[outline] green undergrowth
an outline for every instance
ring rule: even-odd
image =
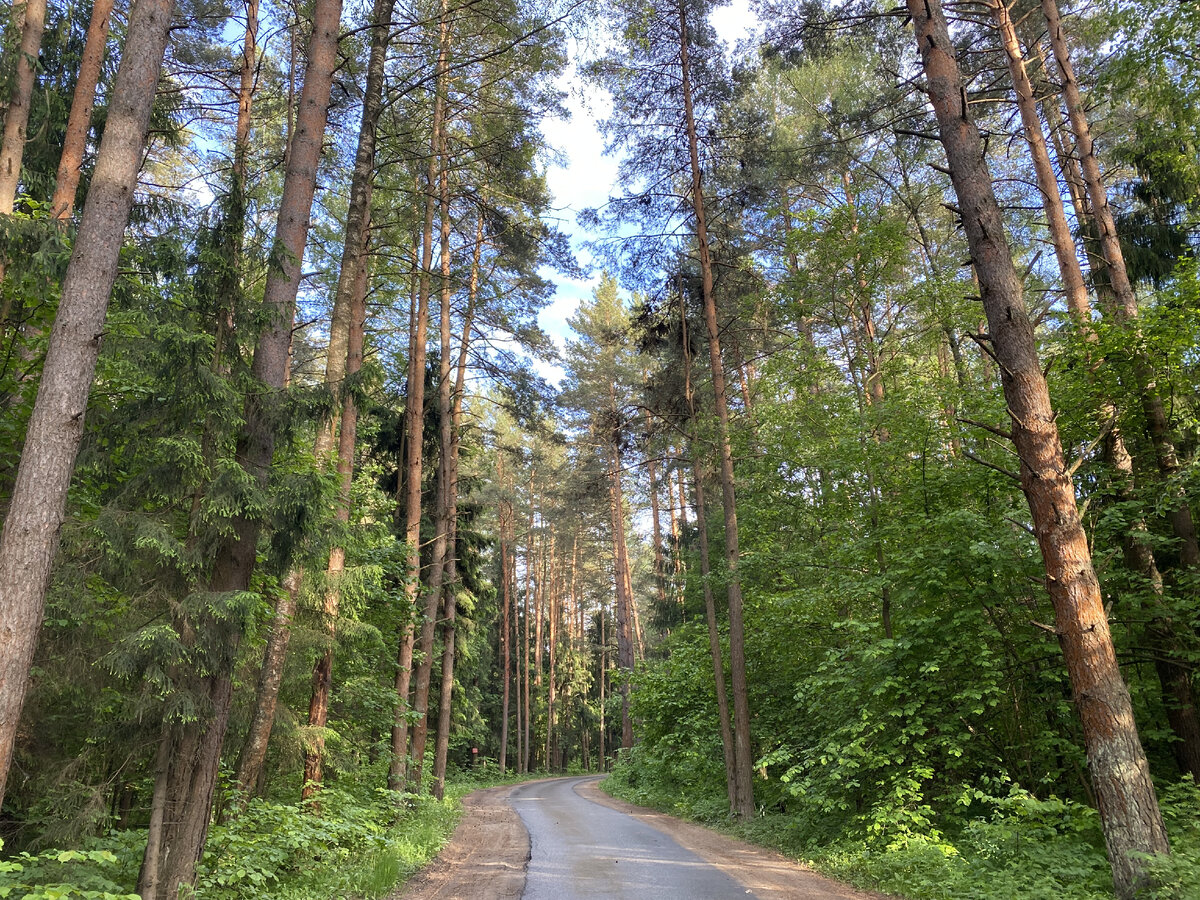
[[[829,817],[816,809],[806,815],[802,806],[786,814],[761,814],[746,824],[732,824],[724,796],[706,795],[676,781],[669,787],[655,776],[656,765],[635,750],[600,786],[621,799],[689,819],[759,845],[773,848],[839,880],[912,900],[1112,900],[1112,879],[1095,810],[1078,803],[1053,798],[1039,799],[1017,788],[1001,798],[966,789],[958,814],[941,814],[922,828],[895,829],[884,839],[863,828],[830,828]],[[1195,900],[1200,894],[1200,790],[1189,780],[1160,788],[1160,797],[1174,852],[1170,860],[1154,866],[1158,887],[1144,892],[1145,900]]]
[[[461,797],[477,789],[540,776],[500,777],[495,768],[460,774],[447,782],[445,800],[411,794],[397,795],[380,787],[386,773],[373,767],[320,792],[318,806],[259,799],[251,800],[242,811],[213,826],[199,870],[194,900],[366,900],[383,897],[432,859],[447,842],[462,813]],[[68,850],[53,849],[0,859],[0,898],[16,900],[133,900],[146,834],[145,829],[120,831],[89,839],[85,846]]]

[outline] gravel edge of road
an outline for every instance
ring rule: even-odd
[[[387,900],[499,900],[506,898],[520,898],[524,890],[527,865],[530,857],[530,838],[517,813],[508,803],[508,796],[520,783],[476,790],[462,798],[463,815],[445,847],[433,860],[387,897]]]
[[[601,775],[592,780],[576,785],[575,792],[584,798],[631,816],[657,829],[749,889],[760,900],[897,900],[891,896],[852,887],[815,872],[802,864],[779,853],[652,809],[635,805],[605,793],[599,786]]]

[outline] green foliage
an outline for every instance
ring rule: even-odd
[[[123,888],[126,872],[118,855],[108,848],[82,850],[50,850],[34,855],[24,852],[0,861],[0,897],[16,900],[137,900],[137,895]]]

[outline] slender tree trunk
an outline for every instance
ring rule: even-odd
[[[547,557],[545,541],[541,541],[539,545],[539,569],[534,592],[534,686],[539,694],[543,683],[543,631],[546,594],[545,562]],[[553,540],[552,535],[549,540]]]
[[[515,768],[518,773],[524,773],[524,759],[522,727],[523,720],[522,715],[522,680],[520,658],[520,607],[516,600],[516,576],[515,572],[516,556],[514,547],[512,560],[514,593],[513,600],[513,608],[512,639],[514,647],[513,669],[514,673],[515,719],[514,723],[516,735],[515,747],[517,763]],[[515,531],[512,542],[515,546]]]
[[[557,593],[558,579],[554,577],[551,582],[552,586],[548,599],[548,658],[547,719],[546,754],[547,768],[551,771],[556,771],[557,767],[553,752],[554,746],[556,692],[557,688],[556,675],[557,610],[561,599]],[[553,539],[552,539],[551,562],[555,559],[553,551]]]
[[[705,605],[706,620],[726,778],[727,794],[731,816],[739,815],[738,788],[735,748],[726,683],[725,669],[710,568],[710,553],[703,473],[700,456],[693,443],[690,455],[692,460],[694,478],[701,575]],[[696,413],[691,376],[691,356],[687,325],[686,309],[681,294],[681,323],[683,338],[683,353],[685,394],[690,415],[694,420]],[[680,504],[686,509],[682,470],[680,474]]]
[[[1014,25],[1004,0],[995,0],[991,9],[1002,38],[1032,159],[1065,289],[1068,308],[1086,339],[1096,340],[1091,317],[1091,308],[1073,237],[1068,226],[1058,184],[1042,132],[1032,85],[1025,71],[1025,63]],[[1180,664],[1178,643],[1162,609],[1163,580],[1146,539],[1147,527],[1141,518],[1122,536],[1123,552],[1127,566],[1144,578],[1156,601],[1148,606],[1154,621],[1147,627],[1146,638],[1151,646],[1164,697],[1168,721],[1177,739],[1172,746],[1182,771],[1192,771],[1200,779],[1200,725],[1192,699],[1189,668]],[[1113,425],[1104,441],[1105,458],[1116,474],[1118,493],[1126,503],[1133,501],[1134,467],[1120,430]],[[1101,416],[1108,421],[1117,415],[1112,403],[1104,399],[1101,404]]]
[[[408,732],[408,699],[415,643],[420,582],[420,535],[426,339],[433,252],[433,222],[439,194],[437,187],[445,116],[449,53],[451,38],[448,0],[442,0],[439,22],[439,50],[435,73],[435,93],[430,142],[430,157],[425,178],[425,205],[421,268],[419,278],[416,320],[412,335],[408,374],[408,388],[404,418],[408,444],[406,464],[405,533],[408,549],[407,556],[406,599],[414,614],[412,623],[403,630],[398,659],[397,690],[397,713],[392,735],[393,760],[389,773],[389,788],[401,790],[408,778],[407,738]]]
[[[328,644],[314,667],[308,721],[311,732],[306,749],[301,800],[308,800],[317,792],[323,780],[323,756],[332,678],[334,647],[341,595],[340,580],[345,569],[345,546],[335,545],[330,552],[326,570],[324,613]],[[357,432],[358,410],[353,392],[342,385],[342,408],[338,440],[337,474],[339,481],[335,521],[344,528],[349,524]],[[356,267],[356,280],[349,306],[349,329],[347,338],[344,374],[346,380],[355,378],[362,368],[368,276],[367,268],[364,262]]]
[[[601,606],[600,615],[600,652],[599,703],[599,740],[598,745],[601,771],[607,771],[606,708],[607,652],[605,617],[605,610]]]
[[[523,704],[524,715],[523,724],[523,741],[522,772],[529,772],[532,757],[531,740],[531,666],[530,662],[531,626],[531,614],[533,602],[533,588],[535,524],[534,468],[531,464],[529,484],[529,520],[526,545],[525,576],[523,662],[524,666],[523,685],[524,689]]]
[[[368,67],[339,277],[332,312],[324,383],[341,397],[341,418],[338,442],[337,469],[340,484],[336,520],[345,526],[349,521],[349,496],[353,480],[353,460],[358,408],[346,384],[361,368],[367,282],[367,249],[370,231],[370,209],[373,184],[377,127],[383,100],[384,65],[389,41],[395,0],[376,0],[372,13],[372,32]],[[339,579],[344,568],[345,548],[335,545],[328,560],[324,609],[329,645],[314,667],[309,714],[310,738],[305,753],[303,800],[311,798],[322,781],[324,739],[332,677],[333,649],[340,596]],[[319,424],[314,453],[318,466],[324,465],[334,441],[333,420],[328,418]]]
[[[508,530],[511,526],[512,510],[510,501],[501,500],[499,519],[502,608],[502,695],[502,708],[499,757],[499,768],[502,775],[506,773],[509,723],[511,655],[511,623],[512,597],[511,584],[512,574],[510,562],[511,543],[508,537]],[[502,490],[505,484],[503,468],[503,450],[497,450],[497,476]]]
[[[52,217],[62,220],[69,219],[73,213],[80,175],[98,82],[106,50],[113,0],[94,0],[66,129],[51,205]],[[250,0],[256,7],[258,0]]]
[[[391,22],[396,0],[375,0],[371,17],[371,40],[356,153],[351,181],[346,228],[338,280],[331,316],[325,379],[326,384],[335,391],[342,390],[348,356],[347,347],[352,316],[350,311],[367,259],[371,199],[373,190],[378,123],[383,106],[385,61],[392,31]],[[320,465],[334,448],[334,419],[330,417],[320,423],[314,452]]]
[[[630,678],[634,665],[632,599],[629,593],[630,580],[628,574],[629,563],[626,542],[623,494],[621,482],[622,460],[619,448],[615,443],[610,448],[610,511],[613,551],[613,574],[616,591],[616,610],[618,665],[622,672],[621,686],[622,702],[622,749],[630,749],[633,745],[633,732],[630,711]]]
[[[172,728],[164,723],[160,737],[155,762],[155,779],[152,795],[151,812],[148,825],[147,843],[137,885],[138,894],[145,900],[152,900],[157,894],[160,879],[159,867],[167,798],[168,774],[171,752]]]
[[[434,795],[441,800],[444,794],[451,720],[456,646],[457,574],[457,530],[460,436],[467,366],[479,280],[479,271],[483,245],[483,216],[479,214],[476,221],[476,235],[459,347],[451,407],[451,419],[448,436],[450,443],[447,488],[447,517],[450,530],[446,566],[445,623],[443,629],[443,652],[438,725],[435,742],[434,767]]]
[[[1090,309],[1086,286],[1076,252],[1075,242],[1067,222],[1058,185],[1044,137],[1033,88],[1026,71],[1024,57],[1006,0],[991,0],[993,16],[1000,34],[1016,96],[1017,103],[1037,180],[1051,240],[1063,280],[1067,305],[1072,314],[1081,321],[1088,321]]]
[[[1058,67],[1063,95],[1076,144],[1109,281],[1115,295],[1115,303],[1109,311],[1116,322],[1137,335],[1138,303],[1129,278],[1086,115],[1055,0],[1042,0],[1042,7],[1047,23],[1052,51]],[[1143,351],[1137,350],[1134,355],[1134,369],[1143,412],[1160,474],[1167,480],[1178,476],[1181,467],[1153,367]],[[1180,563],[1185,570],[1200,567],[1200,541],[1190,507],[1181,489],[1173,488],[1176,504],[1167,515],[1180,545]]]
[[[681,78],[690,158],[692,201],[701,270],[704,317],[707,330],[721,455],[720,474],[724,515],[731,660],[731,683],[734,719],[735,767],[737,782],[738,817],[748,821],[755,813],[753,793],[750,717],[745,661],[745,632],[743,618],[743,601],[739,570],[738,529],[733,461],[729,430],[729,410],[713,288],[712,266],[709,249],[696,124],[693,108],[689,56],[689,35],[685,4],[680,3]]]
[[[273,414],[287,380],[295,301],[300,281],[337,51],[341,8],[341,0],[319,0],[315,7],[306,70],[275,235],[275,263],[268,275],[262,303],[268,322],[258,340],[250,373],[263,389],[248,394],[243,432],[237,447],[237,460],[262,491],[267,486],[274,449]],[[240,632],[236,625],[205,622],[205,627],[223,627],[220,655],[209,662],[209,673],[201,683],[213,711],[208,721],[183,726],[189,744],[198,730],[195,753],[173,759],[168,791],[179,799],[164,831],[158,900],[174,900],[182,885],[191,884],[206,839],[220,757],[232,699],[232,674]],[[234,519],[232,532],[217,549],[208,586],[215,593],[247,591],[253,571],[262,520],[242,514]]]
[[[946,152],[981,293],[1012,424],[1012,438],[1021,463],[1021,480],[1047,573],[1047,586],[1055,608],[1058,632],[1083,729],[1088,758],[1118,897],[1129,898],[1145,883],[1144,863],[1132,854],[1167,854],[1169,848],[1148,766],[1136,728],[1128,691],[1119,672],[1103,603],[1065,461],[1031,323],[1026,312],[978,130],[970,118],[964,88],[939,0],[907,0],[943,145]]]
[[[419,717],[412,735],[412,770],[410,780],[419,792],[424,769],[424,757],[428,735],[428,713],[437,617],[443,594],[451,528],[449,515],[450,465],[452,433],[451,284],[451,229],[448,160],[443,129],[438,153],[441,159],[439,182],[441,226],[440,237],[441,289],[440,294],[439,334],[440,341],[438,389],[439,457],[435,506],[435,535],[432,549],[424,617],[421,623],[419,648],[420,654],[414,689],[414,710]]]
[[[667,605],[666,568],[662,542],[661,512],[659,498],[659,480],[656,460],[651,452],[647,462],[651,508],[653,556],[656,597],[661,611],[665,613]],[[652,430],[652,420],[648,407],[646,413],[647,434]]]
[[[28,121],[36,76],[36,68],[45,24],[46,0],[25,0],[18,9],[18,3],[13,3],[13,13],[22,17],[20,45],[16,60],[14,84],[5,116],[3,135],[0,141],[0,215],[11,215],[14,208],[16,193],[20,178]]]
[[[285,579],[278,597],[274,618],[268,637],[257,685],[255,705],[247,735],[240,753],[236,769],[236,781],[244,797],[248,797],[255,792],[259,783],[272,729],[290,636],[290,627],[300,587],[299,570],[294,570]]]
[[[125,48],[113,89],[106,128],[97,160],[96,176],[88,198],[61,291],[61,297],[0,543],[0,803],[11,762],[16,733],[40,626],[70,480],[83,430],[83,421],[124,232],[128,221],[174,5],[172,0],[137,0],[130,12]]]

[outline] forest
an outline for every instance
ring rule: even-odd
[[[14,0],[3,15],[0,84],[0,898],[380,898],[440,848],[470,788],[532,773],[607,772],[610,792],[777,848],[843,880],[906,898],[1200,898],[1200,288],[1200,2],[1178,0],[756,0],[746,38],[722,36],[711,0]],[[553,146],[546,126],[587,105],[617,176],[595,208],[565,209],[550,180],[573,148]],[[571,284],[586,294],[561,330],[545,314]]]

